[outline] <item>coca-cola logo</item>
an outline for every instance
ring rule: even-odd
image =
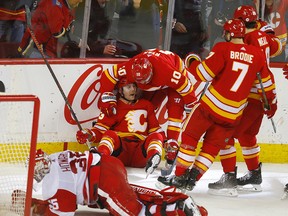
[[[98,64],[89,68],[81,74],[81,76],[77,79],[72,87],[69,92],[67,98],[75,113],[75,108],[77,108],[78,113],[82,113],[81,114],[81,118],[79,118],[80,115],[76,115],[77,119],[80,124],[95,120],[98,116],[100,112],[97,106],[98,101],[100,97],[100,93],[99,90],[101,85],[100,82],[100,77],[103,70],[103,66]],[[160,125],[167,123],[167,117],[165,117],[166,109],[166,105],[162,106],[157,110],[156,114],[158,118]],[[67,104],[64,109],[64,115],[65,119],[68,123],[72,125],[76,125],[77,123],[73,117],[70,110]],[[85,111],[86,117],[82,115]]]

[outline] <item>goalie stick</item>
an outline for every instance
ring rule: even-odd
[[[31,18],[31,13],[29,7],[26,5],[25,4],[26,20],[27,28],[30,33],[31,37],[42,57],[46,65],[56,84],[61,94],[64,99],[66,104],[68,107],[70,112],[78,127],[78,129],[82,131],[83,129],[74,111],[59,82],[53,70],[46,57],[45,56],[42,46],[39,43],[32,29]],[[90,143],[86,142],[86,143],[89,148],[91,147]]]
[[[167,169],[161,169],[161,176],[165,176],[170,175],[173,171],[174,168],[176,164],[176,161],[177,155],[173,162],[173,164]],[[210,82],[207,81],[205,84],[204,88],[203,89],[198,101],[200,101],[200,100],[203,96],[207,89],[210,83]]]
[[[264,108],[268,110],[270,110],[271,109],[269,104],[268,101],[267,97],[265,93],[264,88],[262,81],[262,79],[259,71],[257,74],[256,74],[259,81],[260,86],[262,91],[262,94],[264,102]],[[274,133],[276,133],[276,127],[272,116],[270,119],[271,121]]]

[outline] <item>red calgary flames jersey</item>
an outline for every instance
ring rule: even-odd
[[[260,72],[265,90],[270,92],[270,94],[266,96],[271,98],[275,96],[273,90],[275,90],[274,82],[271,78],[266,62],[265,56],[261,50],[255,46],[244,44],[236,44],[229,42],[220,42],[214,46],[208,57],[202,62],[195,61],[190,65],[189,69],[194,75],[197,80],[206,81],[212,81],[211,84],[201,99],[201,102],[205,108],[218,118],[232,123],[239,118],[240,118],[246,105],[249,93],[254,83],[255,83],[259,93],[261,92],[261,88],[257,79],[256,73]]]
[[[125,77],[130,82],[134,82],[131,71],[132,64],[136,58],[146,58],[150,61],[153,66],[153,76],[151,81],[147,84],[138,84],[139,88],[146,91],[153,91],[169,87],[176,90],[184,99],[185,103],[189,103],[195,101],[193,90],[193,86],[187,75],[187,71],[184,67],[184,64],[181,58],[177,55],[169,51],[160,50],[156,49],[151,49],[139,54],[128,61],[124,63],[113,66],[103,71],[102,75],[100,79],[101,87],[100,92],[113,91],[114,87],[120,79]]]
[[[154,111],[154,106],[148,101],[143,99],[139,99],[136,103],[132,104],[127,104],[120,100],[118,100],[117,107],[117,114],[112,117],[108,117],[101,113],[96,124],[94,127],[98,131],[92,130],[97,133],[97,140],[99,136],[99,132],[103,134],[106,130],[110,129],[116,131],[120,137],[129,136],[135,136],[143,140],[144,140],[149,133],[156,132],[160,132],[164,133],[160,126],[158,121],[156,118]]]
[[[272,35],[268,35],[267,33],[257,30],[255,30],[251,32],[245,34],[244,42],[248,44],[256,46],[260,48],[265,53],[268,64],[269,64],[269,58],[272,57],[279,55],[281,53],[282,47],[280,40],[276,36]]]

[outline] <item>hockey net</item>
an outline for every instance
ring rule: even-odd
[[[1,169],[0,176],[0,216],[5,215],[21,215],[28,216],[30,215],[33,179],[33,174],[35,162],[35,157],[37,138],[39,117],[40,105],[40,101],[36,96],[30,95],[0,95],[0,119],[1,123],[0,132],[0,165]]]

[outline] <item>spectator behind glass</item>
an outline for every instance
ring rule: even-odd
[[[212,8],[211,12],[209,16],[209,33],[210,47],[213,47],[215,43],[222,41],[225,41],[223,37],[223,26],[225,22],[229,19],[233,18],[234,11],[240,6],[243,5],[250,5],[254,6],[253,0],[219,0],[215,1],[216,0],[212,1]]]
[[[86,57],[132,57],[142,51],[140,45],[131,42],[115,39],[110,39],[108,33],[111,26],[111,19],[109,16],[110,11],[106,11],[112,8],[108,6],[109,0],[92,0],[91,4],[88,35],[88,39],[87,43],[89,48],[86,53]],[[65,43],[61,51],[61,57],[63,58],[67,57],[71,58],[75,58],[79,57],[80,53],[80,49],[74,41],[69,41]]]
[[[73,9],[77,7],[84,0],[58,0],[54,1],[50,0],[40,0],[38,4],[34,11],[32,11],[32,15],[31,22],[34,34],[39,43],[43,48],[44,54],[48,57],[57,57],[57,45],[60,39],[67,38],[64,40],[70,40],[73,35],[71,34],[74,28],[73,25],[74,20]],[[30,33],[27,28],[17,51],[23,56],[31,58],[42,58],[42,57],[31,38]],[[77,41],[77,46],[80,46],[81,39],[79,37]]]
[[[0,57],[13,57],[17,55],[17,48],[22,39],[24,33],[25,23],[25,10],[24,5],[30,6],[32,4],[32,0],[22,0],[18,1],[12,0],[2,0],[0,3],[0,42],[6,42],[1,44],[0,53]]]
[[[265,3],[264,20],[268,22],[271,25],[275,32],[275,36],[277,36],[280,40],[282,44],[283,49],[282,53],[278,56],[271,59],[271,62],[285,62],[286,60],[285,53],[285,49],[287,41],[287,28],[285,18],[285,14],[287,13],[288,7],[288,1],[286,0],[266,0]]]
[[[181,58],[185,58],[188,53],[193,52],[199,54],[202,58],[205,57],[208,52],[202,53],[204,52],[203,45],[207,39],[206,25],[204,27],[205,19],[205,8],[204,1],[200,0],[175,0],[174,17],[175,25],[172,31],[171,46],[170,50],[175,53],[179,55]]]
[[[123,1],[119,10],[118,35],[119,38],[135,42],[141,45],[144,50],[159,47],[162,45],[160,30],[160,11],[165,11],[164,14],[166,13],[167,3],[166,5],[166,0],[145,0],[140,1],[126,0]]]

